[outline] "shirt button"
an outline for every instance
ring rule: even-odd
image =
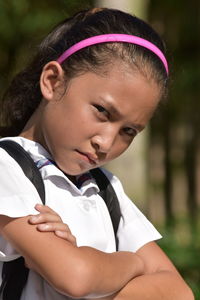
[[[86,204],[85,202],[83,206],[86,211],[89,211],[90,209],[90,205],[87,201]]]

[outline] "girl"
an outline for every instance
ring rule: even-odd
[[[143,21],[131,15],[113,9],[94,9],[81,12],[60,24],[44,39],[31,63],[14,79],[4,98],[3,124],[7,125],[7,138],[20,144],[31,156],[39,167],[45,184],[47,207],[35,206],[40,201],[37,191],[23,173],[19,166],[5,151],[1,149],[1,173],[3,177],[0,184],[0,198],[1,260],[11,260],[22,255],[31,270],[21,298],[30,300],[43,299],[95,298],[104,297],[119,299],[193,299],[192,293],[169,260],[154,241],[160,238],[160,234],[126,196],[118,179],[108,172],[104,170],[118,197],[122,216],[117,233],[119,241],[119,249],[117,253],[111,220],[103,199],[98,194],[99,190],[95,180],[90,174],[90,170],[99,167],[121,155],[129,146],[135,137],[148,123],[166,90],[168,78],[168,68],[164,53],[163,43],[155,32]],[[44,228],[45,222],[50,223],[49,232]],[[35,219],[29,216],[37,214],[37,209],[41,214]],[[76,239],[71,234],[68,228],[61,221],[60,217],[69,227]]]

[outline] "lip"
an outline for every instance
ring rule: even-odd
[[[83,157],[81,158],[85,158],[83,159],[87,161],[91,164],[94,165],[98,164],[98,160],[97,156],[93,155],[92,153],[86,152],[82,152],[78,150],[75,150]]]

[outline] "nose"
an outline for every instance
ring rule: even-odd
[[[117,130],[113,129],[115,128],[110,129],[112,128],[104,130],[99,134],[97,134],[92,137],[92,145],[95,149],[97,151],[104,154],[108,153],[114,144],[117,137]]]

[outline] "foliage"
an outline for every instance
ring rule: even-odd
[[[166,106],[160,113],[160,117],[153,120],[152,124],[151,145],[159,143],[163,150],[163,163],[165,176],[163,184],[165,203],[165,209],[166,219],[170,221],[174,218],[176,212],[173,211],[174,203],[184,201],[190,222],[197,223],[198,218],[197,214],[199,203],[198,175],[199,173],[199,145],[200,120],[199,116],[200,106],[200,89],[198,83],[200,76],[200,58],[199,60],[200,46],[199,40],[200,32],[200,18],[199,14],[200,2],[196,0],[191,2],[178,0],[174,1],[171,0],[162,2],[158,0],[152,0],[150,3],[149,18],[150,23],[161,33],[167,45],[169,61],[174,65],[170,67],[171,83],[171,87],[169,95],[169,101]],[[182,179],[185,189],[185,195],[182,192],[181,199],[174,198],[174,192],[178,185],[177,177],[180,182],[180,177],[185,177],[185,183]],[[176,176],[178,167],[180,175]]]
[[[92,5],[93,1],[89,0],[82,1],[78,0],[71,1],[67,0],[59,0],[55,1],[51,0],[42,1],[26,0],[0,0],[0,17],[1,21],[0,34],[0,71],[0,94],[2,93],[4,88],[14,73],[16,73],[27,60],[30,55],[34,50],[35,45],[45,36],[56,23],[67,17],[79,9],[83,9]]]
[[[166,42],[168,58],[170,62],[170,73],[171,79],[169,96],[167,105],[159,113],[157,117],[153,119],[151,130],[151,148],[157,145],[163,154],[163,164],[159,166],[164,169],[164,178],[162,188],[164,191],[164,206],[166,226],[163,230],[164,239],[159,243],[175,263],[183,276],[190,285],[195,293],[196,299],[200,299],[200,290],[199,286],[200,282],[200,248],[199,205],[200,198],[198,185],[199,175],[199,144],[200,120],[199,116],[200,108],[200,87],[198,83],[200,78],[200,2],[197,0],[185,1],[187,0],[171,0],[165,1],[151,0],[149,8],[149,20],[155,29],[160,32]],[[184,212],[184,220],[180,221],[177,217],[180,213],[179,208]]]
[[[200,261],[199,257],[200,249],[200,225],[196,231],[195,231],[193,227],[190,227],[187,219],[183,218],[176,221],[176,225],[173,229],[168,227],[160,228],[160,232],[162,232],[163,238],[158,242],[161,247],[174,263],[181,274],[193,291],[195,296],[195,300],[200,300],[200,289],[199,285],[200,281]]]

